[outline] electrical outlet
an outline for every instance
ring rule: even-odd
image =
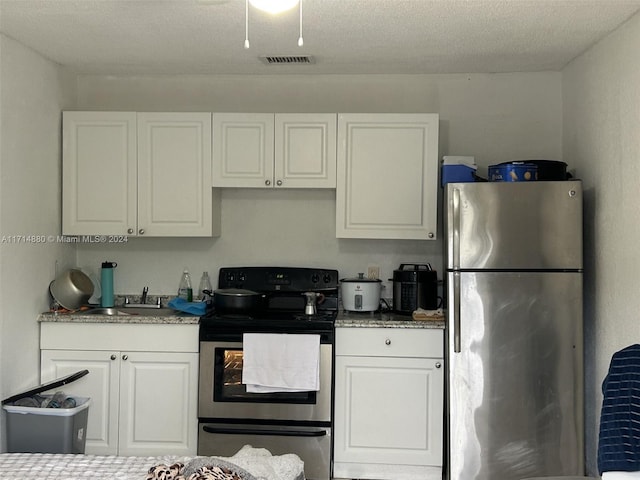
[[[380,270],[378,266],[369,266],[368,269],[368,273],[367,275],[369,279],[378,279],[380,274]]]

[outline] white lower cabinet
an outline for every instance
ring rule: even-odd
[[[167,454],[194,455],[197,449],[198,325],[43,323],[41,333],[41,381],[46,382],[85,369],[90,370],[88,375],[60,389],[70,395],[91,398],[87,430],[86,453],[108,455],[162,455]]]
[[[443,457],[444,376],[443,351],[443,331],[438,329],[348,328],[336,328],[334,460],[334,478],[406,480],[441,479]]]

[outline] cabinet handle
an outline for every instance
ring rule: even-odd
[[[278,185],[276,186],[282,186],[283,183],[282,180],[277,180],[276,184]]]
[[[144,229],[140,229],[139,232],[140,235],[143,235],[145,233]]]
[[[432,239],[433,237],[434,239],[435,235],[433,232],[429,232],[428,234],[428,238]]]
[[[128,234],[133,234],[134,232],[135,231],[131,228],[130,227],[127,231]]]
[[[128,355],[124,354],[122,357],[122,360],[126,360],[124,361],[128,360]]]
[[[110,357],[110,359],[113,360],[111,361],[116,360],[116,358],[117,358],[115,354],[112,354]]]
[[[271,181],[269,180],[265,180],[265,185],[267,186],[271,185]]]
[[[386,339],[385,342],[386,345],[390,345],[391,344],[391,340],[390,339]]]
[[[440,369],[442,365],[441,362],[436,362],[435,364],[435,368],[439,369],[439,367]]]

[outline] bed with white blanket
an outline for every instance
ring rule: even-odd
[[[66,454],[26,453],[8,453],[0,454],[0,480],[84,480],[88,479],[101,480],[305,480],[302,460],[295,454],[273,456],[268,450],[247,445],[231,457],[205,457],[201,456],[189,457],[180,456],[130,457]]]

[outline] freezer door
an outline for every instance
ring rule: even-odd
[[[447,269],[582,269],[582,186],[580,181],[550,181],[546,182],[488,182],[448,184],[445,218]]]
[[[455,272],[449,274],[448,285],[450,298],[455,300],[448,310],[447,348],[448,362],[447,396],[448,474],[449,480],[520,480],[525,478],[543,476],[583,475],[583,340],[582,321],[582,275],[578,273]]]

